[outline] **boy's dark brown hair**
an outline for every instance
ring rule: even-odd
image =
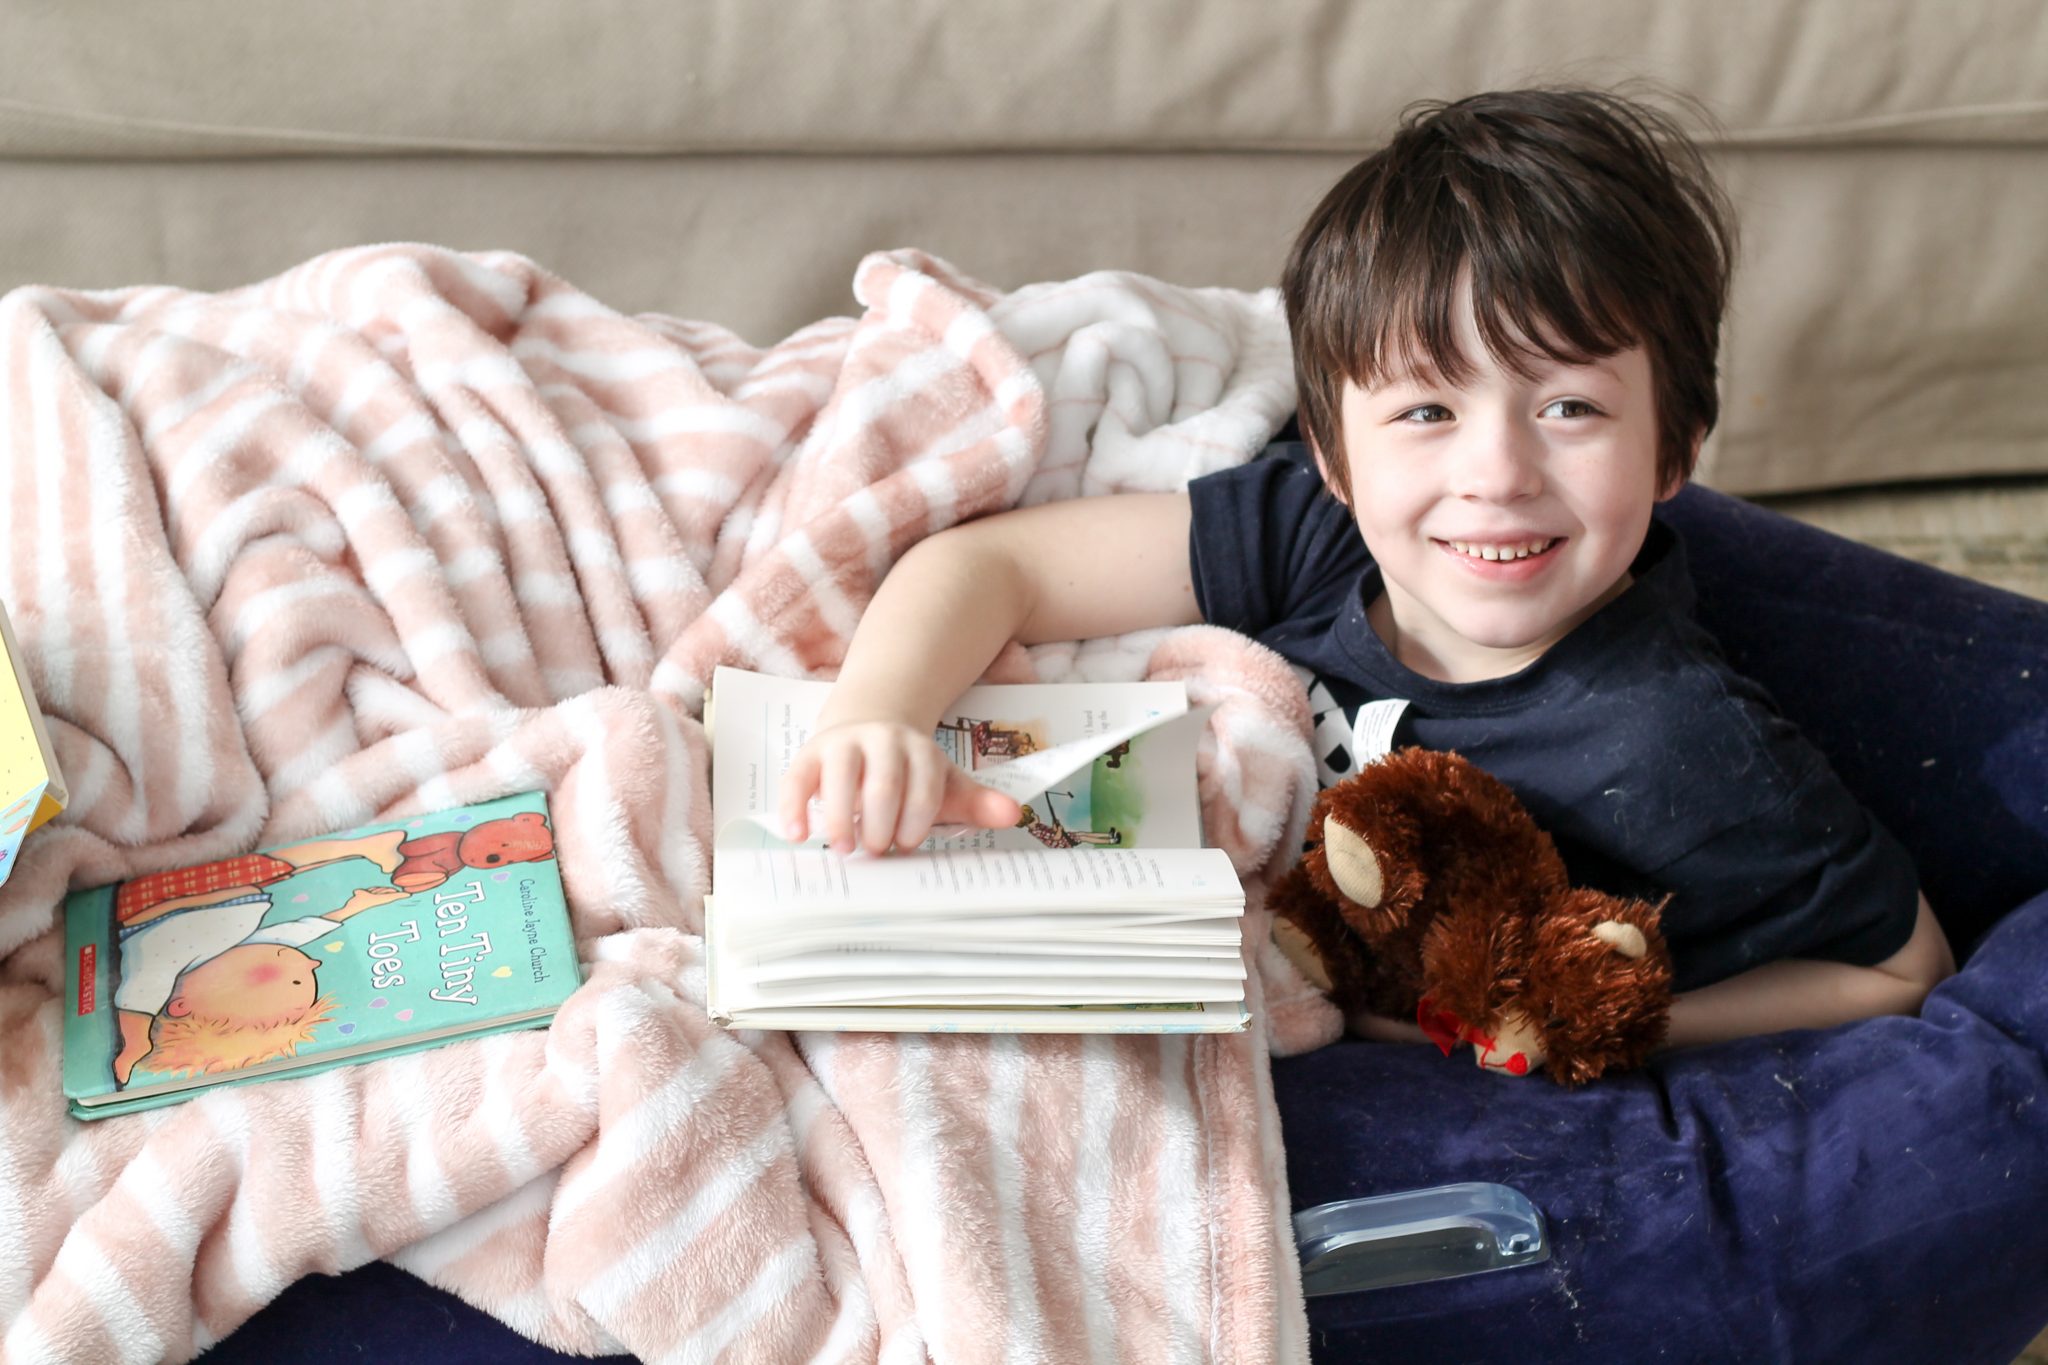
[[[1734,246],[1732,214],[1698,149],[1669,116],[1618,93],[1537,88],[1410,105],[1393,140],[1344,175],[1311,214],[1290,254],[1281,283],[1295,357],[1301,425],[1319,450],[1335,492],[1350,501],[1340,413],[1345,380],[1369,388],[1424,364],[1449,383],[1463,383],[1472,369],[1454,340],[1461,279],[1469,272],[1477,331],[1495,361],[1524,375],[1537,355],[1576,364],[1643,344],[1654,377],[1660,479],[1670,486],[1690,475],[1697,442],[1718,420],[1717,349]]]

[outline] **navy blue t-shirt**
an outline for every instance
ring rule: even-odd
[[[1774,959],[1804,956],[1870,966],[1902,948],[1915,925],[1919,884],[1908,854],[1842,786],[1826,761],[1777,710],[1762,688],[1734,672],[1694,616],[1692,586],[1677,533],[1656,520],[1632,568],[1633,584],[1529,666],[1507,677],[1460,685],[1429,679],[1398,663],[1369,624],[1366,611],[1383,584],[1347,510],[1327,492],[1304,446],[1281,443],[1260,459],[1192,481],[1190,554],[1196,597],[1205,620],[1249,634],[1309,672],[1323,780],[1338,781],[1352,767],[1348,718],[1366,701],[1406,698],[1394,743],[1460,753],[1507,784],[1556,843],[1575,884],[1648,899],[1671,893],[1662,918],[1679,990],[1692,989]]]

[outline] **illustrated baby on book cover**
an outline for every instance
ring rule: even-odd
[[[211,1081],[298,1070],[546,1019],[579,979],[543,795],[530,794],[363,828],[75,893],[66,905],[71,1011],[66,1021],[66,1090],[82,1108],[192,1089]]]

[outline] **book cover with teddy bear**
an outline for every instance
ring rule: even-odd
[[[75,1116],[96,1117],[174,1102],[211,1086],[309,1072],[504,1029],[542,1025],[581,980],[544,795],[529,794],[388,822],[75,893],[67,899],[65,1089]]]

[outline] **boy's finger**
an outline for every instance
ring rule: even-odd
[[[1016,825],[1023,814],[1021,806],[1014,798],[994,790],[977,786],[973,817],[974,822],[988,828],[1008,828]]]
[[[1022,810],[1013,799],[979,784],[958,768],[950,768],[946,778],[946,787],[937,815],[940,823],[964,823],[986,828],[1002,828],[1015,824]]]
[[[810,798],[817,793],[819,782],[819,765],[814,754],[807,749],[798,753],[785,774],[779,792],[778,819],[784,839],[801,843],[807,836],[807,809]]]
[[[903,808],[898,820],[895,841],[897,847],[906,850],[914,849],[927,837],[936,821],[945,787],[945,771],[952,766],[936,753],[914,756],[910,763],[910,777],[906,787]]]
[[[850,853],[854,845],[854,818],[860,778],[861,752],[855,745],[845,745],[823,756],[819,800],[821,833],[835,852]]]
[[[879,856],[887,852],[896,830],[903,801],[906,775],[904,756],[886,747],[878,747],[878,751],[866,754],[861,790],[860,820],[863,845],[870,854]]]

